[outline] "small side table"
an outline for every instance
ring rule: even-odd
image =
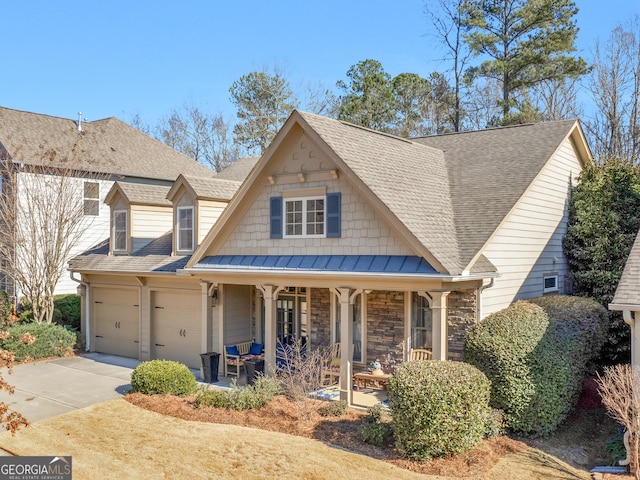
[[[386,389],[387,382],[390,376],[389,374],[375,375],[370,373],[362,372],[354,375],[357,391],[360,391],[360,388],[365,388],[369,387],[382,389]]]

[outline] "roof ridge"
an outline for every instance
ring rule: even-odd
[[[475,130],[469,130],[454,132],[448,132],[440,134],[420,136],[421,137],[412,137],[411,140],[417,140],[431,138],[450,136],[488,132],[526,127],[555,124],[566,123],[573,123],[579,120],[577,119],[561,119],[563,120],[558,120],[535,122],[514,125],[498,126]]]

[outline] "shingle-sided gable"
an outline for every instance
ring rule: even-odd
[[[213,176],[214,172],[127,124],[113,117],[101,120],[82,123],[82,131],[78,130],[77,121],[5,108],[0,108],[0,144],[12,160],[27,164],[74,167],[88,171],[154,179],[173,181],[182,173],[200,176]]]

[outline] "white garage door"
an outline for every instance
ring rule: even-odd
[[[200,368],[201,338],[201,324],[200,305],[201,299],[200,292],[180,291],[152,291],[151,296],[152,336],[152,343],[154,350],[153,358],[172,360],[183,363],[192,368]]]
[[[137,289],[129,289],[105,287],[93,287],[92,292],[94,323],[94,340],[93,351],[135,358],[139,358],[139,294]]]

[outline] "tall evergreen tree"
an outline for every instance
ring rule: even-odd
[[[586,62],[581,58],[573,55],[577,31],[575,16],[578,10],[573,0],[469,0],[469,24],[472,30],[465,37],[470,48],[477,55],[487,59],[478,67],[471,70],[472,75],[496,79],[501,82],[502,90],[501,108],[504,122],[518,122],[512,111],[514,107],[518,109],[518,96],[526,93],[528,89],[544,81],[579,76],[587,72]],[[530,108],[525,96],[522,105],[525,109]]]
[[[297,107],[298,102],[292,91],[288,79],[276,68],[272,74],[266,71],[255,71],[243,76],[232,84],[230,90],[232,103],[236,106],[238,122],[233,128],[235,141],[244,147],[249,152],[263,153],[269,145],[293,109]]]

